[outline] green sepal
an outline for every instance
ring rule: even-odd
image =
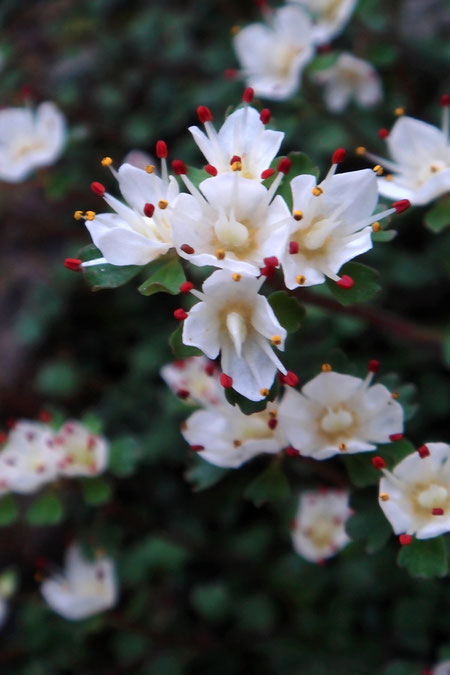
[[[354,283],[353,287],[347,289],[339,287],[336,282],[330,279],[326,278],[326,284],[332,295],[337,300],[343,305],[348,305],[366,302],[372,298],[380,289],[378,282],[379,274],[376,270],[363,264],[350,262],[345,264],[340,271],[340,276],[347,275],[353,279]]]
[[[41,526],[58,524],[62,519],[64,515],[64,511],[62,503],[58,495],[52,492],[48,492],[41,495],[35,500],[26,513],[26,520],[31,525],[39,525]]]
[[[169,343],[175,357],[179,359],[187,358],[191,356],[199,356],[203,354],[201,350],[195,347],[189,346],[184,344],[182,340],[182,336],[183,326],[181,321],[179,325],[176,329],[171,335],[169,339]]]
[[[125,284],[140,273],[142,266],[129,265],[121,266],[112,265],[108,263],[81,268],[86,281],[93,291],[116,288]],[[85,247],[80,254],[81,261],[87,261],[103,257],[101,252],[92,244]]]
[[[397,558],[397,562],[400,567],[404,567],[412,576],[425,578],[442,577],[447,575],[448,571],[448,559],[444,536],[421,540],[415,539],[408,545],[401,546]]]
[[[138,287],[138,291],[143,295],[150,296],[156,293],[161,292],[177,295],[180,291],[179,290],[180,285],[186,280],[185,274],[182,266],[178,258],[174,258],[160,263],[156,267],[152,265],[152,274]]]
[[[298,301],[295,297],[291,296],[285,291],[278,291],[271,294],[267,299],[273,310],[278,321],[287,332],[294,332],[298,330],[306,313],[305,309]]]
[[[258,507],[267,502],[277,502],[287,499],[290,495],[290,486],[280,462],[276,459],[254,480],[247,486],[244,494],[245,498],[251,501],[254,505]]]

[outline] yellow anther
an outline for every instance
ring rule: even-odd
[[[392,174],[388,174],[384,177],[386,181],[391,181],[393,180],[393,176]]]
[[[323,189],[319,186],[317,186],[312,189],[312,194],[315,196],[319,196],[323,193]]]
[[[282,343],[282,339],[280,335],[273,335],[271,339],[271,343],[274,345],[279,345]]]
[[[400,116],[404,115],[405,111],[404,107],[399,106],[394,109],[394,113],[396,116]]]
[[[431,165],[430,169],[432,173],[435,173],[439,171],[439,167],[435,165]]]
[[[230,30],[230,31],[232,35],[236,35],[240,32],[241,28],[239,25],[233,25]]]
[[[302,220],[303,216],[303,212],[298,210],[296,210],[293,212],[293,216],[296,221],[298,221]]]
[[[223,249],[217,249],[215,253],[216,256],[218,260],[223,260],[225,257],[225,250]]]
[[[366,153],[366,148],[363,146],[358,146],[355,150],[356,155],[362,156],[363,155]]]
[[[347,449],[347,445],[345,443],[341,442],[340,444],[339,442],[338,448],[341,452],[345,452]]]
[[[242,169],[242,165],[241,161],[236,161],[232,163],[231,166],[232,171],[241,171]]]
[[[238,282],[241,280],[242,276],[242,275],[238,273],[234,273],[232,276],[233,281]]]
[[[379,221],[377,221],[372,224],[372,229],[374,232],[378,232],[383,229]]]
[[[380,493],[380,495],[379,496],[382,501],[388,501],[389,499],[389,494],[387,493]]]
[[[111,165],[113,161],[111,157],[104,157],[101,161],[101,165],[105,167],[107,167]]]
[[[80,210],[76,210],[74,213],[74,219],[77,220],[81,220],[83,217],[84,212]]]
[[[266,397],[270,394],[269,389],[265,388],[261,388],[263,389],[260,389],[260,394],[264,397]]]
[[[158,205],[160,209],[166,209],[168,205],[168,204],[167,200],[161,199],[160,201],[159,199]]]
[[[269,416],[274,417],[278,416],[277,415],[277,411],[275,410],[269,410],[268,412]]]
[[[302,285],[305,283],[306,279],[307,278],[303,275],[297,275],[296,278],[296,283],[300,285]]]
[[[86,211],[84,215],[85,219],[89,221],[91,221],[95,218],[96,214],[95,212],[91,211]]]
[[[400,397],[399,396],[398,392],[395,392],[395,391],[391,393],[391,397],[396,400]]]
[[[322,372],[331,372],[332,370],[332,366],[328,363],[323,363],[321,367]]]
[[[373,167],[373,171],[379,176],[383,174],[383,169],[381,165],[378,164]]]
[[[153,165],[148,165],[145,167],[145,171],[149,174],[152,174],[155,170],[155,166]]]
[[[243,443],[239,440],[234,440],[233,442],[233,446],[236,447],[240,447],[242,444]]]

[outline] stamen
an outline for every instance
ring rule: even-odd
[[[291,446],[289,446],[284,451],[287,456],[296,457],[300,455],[300,452],[296,449]]]
[[[167,158],[168,152],[168,150],[166,142],[162,140],[158,140],[156,144],[156,154],[159,159],[163,159]]]
[[[430,456],[430,451],[428,447],[424,444],[425,445],[420,446],[417,451],[420,457],[423,458]]]
[[[227,389],[232,387],[233,383],[233,379],[229,376],[224,373],[222,373],[219,379],[221,384],[223,388]]]
[[[250,104],[253,100],[254,96],[254,92],[253,88],[249,87],[248,87],[244,90],[243,94],[242,99],[244,103]]]
[[[262,111],[261,109],[260,118],[261,122],[265,125],[268,124],[271,118],[271,113],[270,109],[266,108],[265,107]]]
[[[233,273],[232,277],[233,281],[238,282],[241,280],[242,276],[241,274],[237,273]]]
[[[260,391],[261,396],[266,397],[270,394],[269,389],[265,388],[261,388]]]
[[[83,216],[84,212],[80,210],[76,210],[74,213],[74,219],[79,221],[79,220],[83,219]]]
[[[144,211],[144,215],[149,218],[153,218],[152,217],[154,213],[155,209],[154,205],[150,203],[145,203],[143,211]]]
[[[323,193],[323,189],[319,186],[317,186],[312,189],[312,194],[315,196],[319,196]]]
[[[299,381],[299,377],[292,371],[287,371],[286,375],[279,373],[278,376],[281,383],[286,385],[289,386],[294,387],[298,385]]]
[[[218,170],[217,172],[217,168],[209,164],[207,164],[204,168],[205,171],[209,174],[214,177],[217,176]]]
[[[292,162],[289,158],[285,157],[286,158],[282,158],[278,164],[277,168],[277,172],[282,173],[286,175],[288,174],[291,168]]]
[[[405,111],[405,108],[401,106],[394,108],[394,113],[396,116],[400,116],[404,115]]]
[[[233,446],[236,448],[241,446],[242,444],[243,443],[239,440],[237,439],[233,441]]]
[[[384,459],[380,456],[376,456],[371,459],[373,467],[378,470],[385,469],[386,467],[386,463]]]
[[[277,257],[275,256],[271,256],[269,257],[265,257],[263,261],[266,266],[277,267],[279,266],[279,261]]]
[[[73,271],[78,271],[81,269],[82,261],[83,260],[71,258],[68,258],[64,260],[64,267]]]
[[[155,166],[153,165],[148,165],[145,167],[145,171],[149,174],[155,173],[154,172],[155,170]]]
[[[342,442],[338,444],[338,447],[339,451],[343,452],[347,451],[347,445],[344,443]]]
[[[382,227],[379,221],[374,221],[376,222],[372,224],[372,229],[374,232],[378,232],[382,230]]]
[[[331,364],[327,363],[323,363],[321,367],[322,372],[330,372],[332,371],[332,367]]]
[[[337,164],[341,163],[345,160],[347,152],[344,148],[339,148],[334,151],[334,152],[332,156],[332,164]]]
[[[363,156],[366,152],[366,148],[363,146],[358,146],[355,150],[355,154],[359,156]]]
[[[158,207],[163,210],[167,208],[168,206],[168,201],[163,199],[160,199],[158,203]]]
[[[289,253],[292,254],[297,254],[299,250],[299,246],[298,242],[294,241],[290,241],[292,242],[289,242]]]
[[[401,433],[397,433],[395,434],[391,434],[389,437],[389,438],[391,442],[395,442],[403,439],[403,434]]]
[[[275,171],[274,169],[270,168],[265,170],[261,173],[261,178],[264,180],[269,178],[274,175]]]
[[[395,391],[391,393],[391,398],[395,400],[396,400],[400,397],[399,396],[398,392],[395,392]]]
[[[209,108],[205,106],[198,106],[197,109],[197,114],[200,122],[204,124],[213,120],[213,116]]]
[[[272,418],[268,420],[268,426],[270,430],[274,430],[278,425],[278,421],[277,419],[272,417]],[[262,393],[262,389],[261,392],[259,393]]]
[[[200,452],[204,450],[206,448],[202,445],[191,445],[190,447],[191,451],[196,452]]]
[[[410,201],[407,199],[403,199],[393,203],[392,205],[396,212],[398,214],[402,213],[410,207]]]
[[[84,215],[85,220],[91,221],[95,219],[96,214],[94,211],[88,210],[90,211],[86,211]]]
[[[380,139],[386,139],[389,135],[389,131],[385,128],[380,128],[377,133]]]
[[[190,292],[194,287],[194,285],[193,283],[189,281],[184,281],[179,287],[179,291],[184,294],[186,294]]]
[[[188,314],[184,309],[180,308],[175,310],[174,309],[173,315],[176,320],[183,321],[188,317]]]
[[[300,285],[303,285],[306,281],[306,277],[303,275],[297,275],[296,278],[296,283]]]
[[[444,515],[444,509],[438,507],[434,507],[431,512],[433,516],[439,516]]]
[[[411,544],[413,540],[413,538],[411,535],[407,534],[403,534],[399,536],[399,542],[402,546]]]
[[[112,163],[113,161],[111,157],[104,157],[101,161],[101,165],[105,167],[109,167]]]
[[[338,286],[346,290],[347,290],[353,287],[355,282],[354,281],[349,275],[343,275],[336,283]]]
[[[180,250],[181,250],[187,254],[190,255],[195,253],[195,252],[194,248],[187,244],[184,244],[180,246]]]
[[[92,182],[91,185],[91,189],[94,193],[95,194],[101,197],[103,197],[106,191],[106,189],[103,184],[102,184],[98,182]]]
[[[390,182],[391,181],[393,180],[393,175],[391,174],[386,174],[384,178],[385,178],[385,180]]]
[[[378,164],[373,167],[373,171],[379,176],[381,176],[383,173],[383,167]]]
[[[368,362],[368,366],[367,368],[368,372],[373,373],[377,373],[379,369],[380,365],[380,363],[378,360],[372,359]]]
[[[226,79],[233,80],[237,77],[238,73],[238,70],[235,68],[228,68],[224,70],[224,75]]]
[[[282,339],[280,335],[275,335],[271,337],[271,341],[274,346],[279,345],[282,343]]]
[[[176,175],[180,175],[187,174],[187,167],[184,161],[178,159],[174,159],[172,162],[172,167]]]
[[[224,259],[226,254],[224,249],[217,249],[215,253],[216,257],[218,260],[222,260]]]
[[[294,210],[293,215],[294,219],[297,221],[299,221],[303,219],[303,212],[299,210]]]
[[[385,501],[384,502],[389,500],[389,494],[387,493],[380,493],[379,497],[381,501]]]
[[[231,166],[232,171],[241,171],[242,169],[242,165],[241,161],[236,161],[232,163]]]

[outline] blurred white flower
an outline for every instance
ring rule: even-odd
[[[294,6],[286,6],[272,12],[267,23],[255,23],[245,27],[234,37],[234,48],[242,69],[242,73],[248,84],[259,97],[278,100],[285,99],[293,95],[299,87],[302,69],[314,54],[311,22],[302,8]]]
[[[403,429],[403,410],[399,403],[393,399],[386,387],[380,384],[370,386],[374,374],[372,370],[364,380],[353,376],[332,372],[322,372],[303,387],[301,393],[291,388],[287,389],[279,407],[279,422],[291,445],[303,455],[319,460],[324,460],[337,454],[350,454],[375,450],[377,443],[388,443],[392,435],[400,434]]]
[[[341,32],[354,10],[357,0],[290,0],[290,2],[297,4],[305,8],[311,16],[313,22],[312,31],[313,39],[316,43],[321,44],[329,41]]]
[[[438,664],[430,671],[430,675],[450,675],[450,660],[448,660]]]
[[[66,138],[66,124],[64,116],[52,102],[46,102],[39,105],[35,111],[28,107],[18,108],[7,108],[0,110],[0,180],[16,183],[25,179],[35,169],[48,166],[56,162],[62,152]]]
[[[338,113],[343,111],[353,98],[360,107],[370,107],[375,105],[382,99],[383,93],[381,81],[376,71],[370,63],[349,53],[341,53],[334,65],[315,74],[314,79],[317,83],[325,86],[324,96],[326,105],[330,111]]]
[[[108,444],[104,438],[92,433],[83,425],[79,422],[73,421],[69,421],[60,429],[55,437],[54,441],[61,453],[61,457],[58,463],[58,469],[60,474],[66,476],[92,476],[100,474],[107,468],[108,460]]]
[[[257,401],[266,398],[278,368],[285,375],[286,370],[275,354],[271,344],[284,351],[286,331],[279,323],[267,299],[258,293],[264,279],[232,275],[224,269],[213,273],[203,284],[203,293],[193,289],[192,293],[202,301],[193,306],[184,322],[182,337],[184,344],[197,347],[203,351],[209,359],[215,359],[221,351],[221,365],[223,372],[221,379],[223,385],[232,386],[235,390],[251,400]]]
[[[118,591],[114,562],[108,558],[101,558],[93,562],[84,558],[79,547],[75,544],[68,549],[66,556],[64,573],[48,579],[42,583],[41,588],[42,595],[49,606],[64,618],[70,620],[78,620],[86,618],[108,609],[116,604]]]
[[[380,506],[396,534],[415,535],[419,540],[438,536],[450,531],[450,444],[432,442],[421,446],[417,452],[406,457],[390,471],[380,465],[383,476],[380,482]]]
[[[163,367],[160,372],[161,376],[175,394],[188,403],[207,407],[214,406],[224,402],[225,399],[222,386],[219,381],[219,371],[214,362],[202,356],[196,356],[181,360],[178,360]]]
[[[345,524],[352,512],[348,505],[349,495],[346,491],[330,490],[324,491],[308,491],[301,495],[297,512],[293,525],[292,538],[294,548],[299,555],[311,562],[319,563],[333,556],[347,545],[350,540],[345,531]]]
[[[8,602],[9,598],[15,593],[17,585],[17,578],[16,573],[12,570],[6,570],[0,574],[0,628],[3,626],[7,619],[9,611]]]

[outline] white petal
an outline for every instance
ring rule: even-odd
[[[393,159],[400,164],[409,165],[415,165],[434,156],[440,156],[446,144],[446,140],[444,135],[441,130],[434,126],[410,117],[402,116],[395,123],[387,139],[389,150]]]
[[[207,302],[200,302],[193,307],[189,312],[188,318],[184,321],[183,332],[183,344],[196,347],[200,349],[211,359],[217,358],[220,350],[220,339],[218,318],[215,312]]]

